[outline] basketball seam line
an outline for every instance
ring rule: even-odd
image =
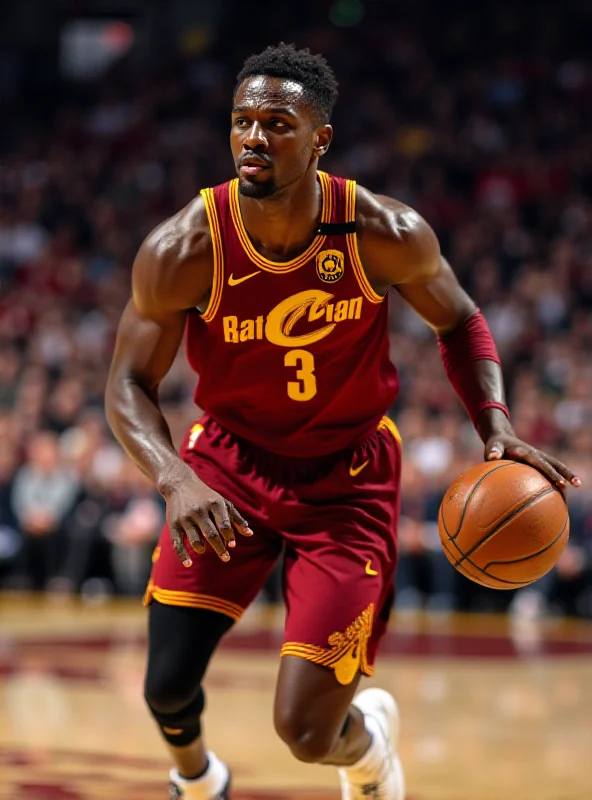
[[[449,533],[444,520],[444,515],[442,511],[442,518],[447,535],[453,541],[456,539],[460,532],[466,511],[466,509],[472,497],[481,484],[488,476],[505,467],[513,466],[518,462],[512,462],[499,465],[494,468],[481,477],[474,486],[468,496],[464,504],[456,533],[452,537]]]
[[[486,572],[469,558],[467,557],[465,563],[458,569],[465,577],[479,581],[479,574],[481,573],[501,583],[507,584],[510,588],[515,587],[522,587],[528,585],[531,581],[526,582],[522,581],[511,581],[491,574]],[[447,553],[455,557],[450,548],[446,546],[445,540],[441,540],[442,547]],[[442,513],[440,515],[445,531],[448,533]],[[467,564],[473,567],[476,572],[472,572],[467,568]],[[457,544],[455,547],[459,549]],[[451,541],[450,536],[448,541]]]
[[[496,560],[489,562],[482,570],[488,575],[487,570],[490,566],[498,564],[498,565],[518,563],[529,560],[538,556],[545,552],[557,543],[562,536],[566,528],[568,521],[568,517],[567,517],[560,532],[551,542],[541,549],[526,556],[514,559],[503,561]]]
[[[474,563],[468,556],[464,565],[456,567],[464,577],[475,580],[480,584],[479,575],[482,571],[480,567]],[[510,581],[506,579],[500,578],[484,573],[498,582],[507,584],[510,588],[527,586],[530,583]],[[453,542],[454,540],[449,536],[447,527],[444,518],[442,507],[440,507],[440,515],[444,529],[448,536],[448,541]],[[443,548],[446,552],[452,555],[453,559],[456,558],[449,547],[446,547],[444,540],[441,540]],[[467,562],[475,569],[476,573],[471,573],[467,567]],[[455,543],[455,547],[459,550],[461,549]]]
[[[517,509],[512,512],[496,526],[496,528],[488,533],[479,541],[474,544],[472,548],[465,553],[458,563],[459,563],[466,557],[471,555],[480,547],[497,533],[509,522],[518,515],[526,508],[531,506],[541,498],[555,491],[553,487],[549,487],[534,495]]]
[[[464,577],[475,580],[478,582],[480,582],[479,578],[480,568],[469,559],[467,559],[465,564],[462,565],[462,567],[457,568]],[[442,545],[444,550],[454,559],[455,557],[450,548],[445,545],[444,541],[442,541]],[[476,572],[471,572],[467,567],[467,563],[475,568]],[[504,582],[503,579],[499,579],[495,579]]]
[[[522,581],[512,581],[494,576],[488,573],[484,573],[482,569],[467,557],[466,562],[459,569],[460,573],[464,575],[464,577],[475,580],[482,585],[488,586],[479,580],[479,574],[481,573],[501,583],[508,584],[509,588],[520,587],[528,585],[531,581],[526,582]],[[473,574],[466,566],[467,563],[471,565],[477,571]],[[450,553],[450,549],[444,546],[444,543],[442,543],[445,550]],[[488,588],[496,588],[490,586]],[[504,587],[496,587],[500,589]]]

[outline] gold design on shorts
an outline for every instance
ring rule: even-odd
[[[143,606],[149,606],[153,599],[161,604],[184,607],[208,609],[228,616],[237,622],[244,612],[244,608],[233,602],[216,596],[180,590],[165,589],[157,586],[151,577],[143,599]]]
[[[300,657],[310,661],[333,669],[337,680],[341,685],[346,685],[352,682],[358,671],[371,676],[374,672],[374,668],[367,662],[367,649],[372,631],[375,604],[371,603],[344,632],[333,632],[328,638],[329,649],[314,645],[295,642],[288,642],[283,645],[280,656],[290,655]]]
[[[401,436],[399,431],[395,423],[389,417],[384,416],[381,420],[377,427],[377,430],[381,430],[386,429],[398,443],[400,446],[402,443]]]
[[[203,433],[204,429],[203,425],[199,423],[195,423],[191,428],[189,437],[187,445],[187,449],[189,450],[194,448],[199,437]]]

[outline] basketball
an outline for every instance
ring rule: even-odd
[[[440,506],[438,524],[441,543],[447,558],[456,569],[467,578],[486,587],[498,589],[516,589],[530,584],[543,576],[556,564],[567,543],[569,535],[569,515],[563,494],[543,474],[528,465],[507,460],[480,463],[467,470],[454,481],[447,491]]]

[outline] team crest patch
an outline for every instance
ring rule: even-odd
[[[321,251],[316,257],[316,267],[319,278],[323,281],[329,283],[333,283],[337,281],[343,276],[344,270],[344,254],[340,251],[331,249]]]

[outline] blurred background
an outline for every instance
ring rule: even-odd
[[[502,358],[513,422],[519,436],[561,458],[582,478],[583,488],[568,494],[572,537],[557,569],[521,593],[483,591],[454,572],[441,553],[435,520],[441,496],[453,477],[482,458],[482,446],[446,380],[432,333],[393,295],[390,328],[392,355],[401,372],[401,394],[391,414],[402,432],[405,454],[397,604],[402,609],[501,611],[528,618],[546,613],[592,617],[592,130],[592,67],[588,59],[591,6],[584,0],[530,5],[504,1],[473,3],[425,0],[301,0],[297,3],[169,0],[7,0],[0,11],[0,590],[30,590],[100,602],[113,595],[142,595],[164,512],[162,501],[114,441],[104,421],[103,394],[118,318],[127,298],[133,257],[146,233],[205,188],[234,176],[227,135],[235,74],[246,56],[282,39],[324,54],[337,73],[342,93],[334,117],[335,139],[321,167],[404,201],[419,211],[437,231],[445,255],[488,319]],[[198,414],[191,400],[195,380],[181,352],[160,394],[176,442]],[[278,575],[274,575],[260,602],[279,599]]]

